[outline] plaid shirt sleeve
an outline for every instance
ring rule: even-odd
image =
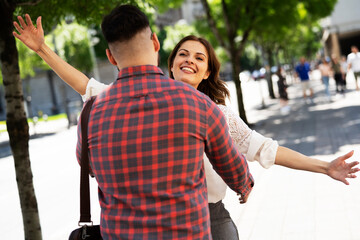
[[[207,104],[208,105],[207,116],[207,133],[205,151],[216,172],[220,175],[230,188],[236,192],[245,196],[249,194],[254,184],[253,176],[250,173],[246,159],[241,153],[239,153],[229,134],[229,129],[224,116],[221,110],[214,103],[209,101]]]

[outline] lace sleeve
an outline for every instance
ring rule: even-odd
[[[229,107],[222,105],[218,105],[221,110],[224,114],[226,118],[229,128],[230,134],[239,151],[245,155],[248,161],[258,161],[263,168],[268,168],[274,164],[278,145],[277,141],[265,137],[255,131],[250,129],[240,117],[232,111]]]
[[[220,109],[224,114],[226,118],[229,128],[230,134],[239,151],[244,154],[246,154],[248,150],[252,130],[247,126],[243,120],[228,107],[223,105],[218,105]]]
[[[82,98],[84,102],[90,98],[90,97],[98,95],[102,90],[106,89],[109,85],[108,85],[101,83],[93,78],[91,78],[88,83],[86,89],[86,91],[84,95],[82,95]]]

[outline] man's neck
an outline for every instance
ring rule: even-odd
[[[121,69],[135,66],[146,65],[152,65],[157,66],[157,63],[155,61],[151,61],[147,58],[139,58],[137,59],[127,59],[129,60],[124,59],[123,61],[118,61],[117,64],[118,68]]]

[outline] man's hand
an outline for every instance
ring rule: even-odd
[[[331,162],[330,162],[329,166],[327,170],[327,174],[334,179],[335,179],[342,182],[347,185],[349,185],[349,182],[345,179],[348,178],[354,178],[358,177],[354,174],[360,170],[359,168],[354,168],[355,166],[359,164],[359,162],[355,161],[350,163],[346,163],[345,160],[349,158],[353,155],[354,151],[352,151],[340,157],[339,157]]]
[[[239,200],[240,204],[242,204],[246,203],[249,196],[251,192],[251,190],[250,190],[247,195],[239,194],[240,193],[236,194],[239,196]]]
[[[28,47],[34,51],[37,52],[39,51],[41,47],[44,42],[44,33],[41,22],[41,17],[38,17],[36,23],[37,21],[37,28],[34,26],[30,17],[28,14],[25,14],[26,21],[25,23],[24,19],[20,16],[17,17],[20,24],[20,25],[16,22],[13,23],[18,33],[14,30],[13,35],[21,41]]]

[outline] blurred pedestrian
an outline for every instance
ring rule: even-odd
[[[310,93],[309,96],[312,103],[313,91],[313,90],[310,84],[310,78],[309,73],[311,70],[310,64],[307,61],[306,63],[305,57],[301,57],[300,60],[299,64],[297,65],[295,69],[297,74],[301,81],[302,86],[303,94],[304,99],[306,100],[307,96],[307,93],[308,89]]]
[[[343,70],[343,75],[344,85],[344,89],[346,89],[347,81],[346,79],[347,77],[348,66],[346,56],[342,55],[341,58],[340,63]]]
[[[340,93],[344,94],[345,93],[345,89],[344,76],[344,69],[343,69],[341,64],[336,55],[337,54],[332,54],[331,59],[331,66],[336,84],[336,93]]]
[[[352,70],[354,75],[355,81],[356,90],[359,91],[358,80],[358,79],[360,76],[360,54],[357,47],[357,46],[352,45],[354,46],[351,46],[351,53],[347,56],[348,70]]]
[[[279,66],[276,72],[276,74],[278,78],[277,85],[278,85],[278,89],[280,100],[280,110],[282,114],[286,114],[290,111],[290,107],[288,105],[288,95],[287,90],[288,86],[286,83],[286,79],[283,74],[283,70],[281,66]]]
[[[321,73],[321,78],[325,88],[325,94],[328,102],[331,102],[331,96],[329,88],[329,81],[331,73],[332,73],[330,64],[329,63],[330,59],[327,57],[326,59],[325,56],[322,60],[322,62],[318,67]]]

